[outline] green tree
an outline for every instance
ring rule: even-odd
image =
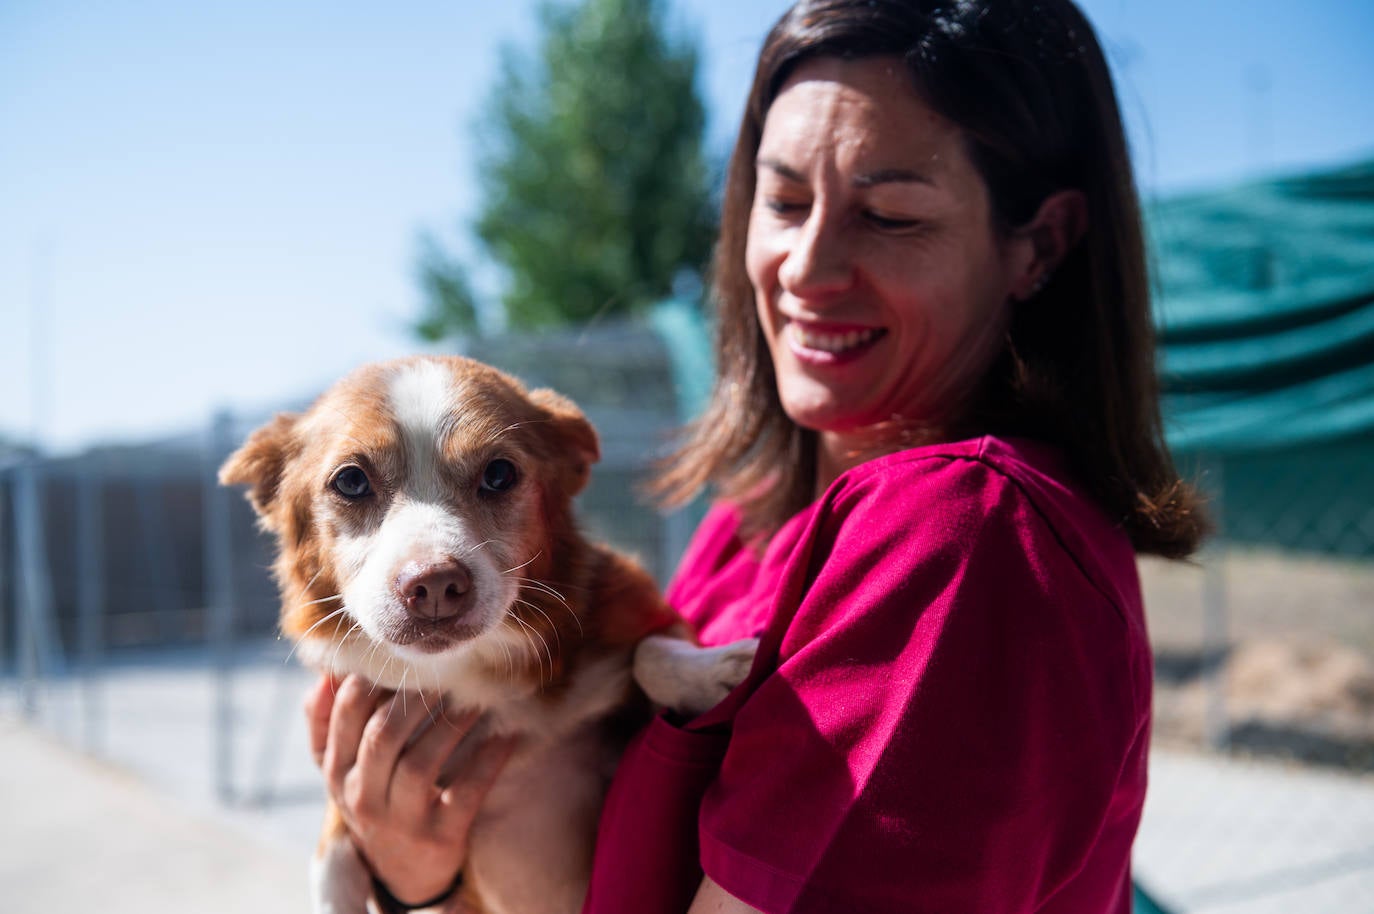
[[[540,9],[541,39],[536,55],[511,47],[503,48],[501,74],[478,127],[478,177],[483,195],[474,229],[482,250],[504,269],[503,307],[510,327],[529,328],[585,321],[600,315],[629,312],[670,293],[675,277],[684,270],[702,271],[714,240],[715,215],[703,142],[705,116],[697,85],[698,56],[691,42],[668,37],[662,0],[581,0],[568,6],[546,2]],[[462,265],[429,239],[419,261],[427,312],[417,329],[429,339],[476,329],[476,308]]]

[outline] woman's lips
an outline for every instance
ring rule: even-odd
[[[832,364],[852,359],[863,353],[886,334],[885,328],[864,327],[848,325],[827,325],[807,324],[791,321],[784,327],[784,336],[791,351],[800,359],[813,363]]]

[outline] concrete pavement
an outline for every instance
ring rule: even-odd
[[[1157,751],[1152,754],[1150,791],[1135,851],[1135,875],[1171,911],[1187,914],[1374,914],[1374,777],[1267,761],[1251,761]]]
[[[0,911],[22,914],[98,909],[109,914],[180,912],[307,912],[306,868],[324,808],[317,774],[308,758],[300,701],[310,675],[284,662],[285,648],[278,644],[248,645],[237,659],[231,681],[217,676],[203,652],[122,660],[91,681],[70,678],[47,682],[38,692],[39,713],[33,721],[20,723],[12,681],[0,683]],[[1174,914],[1374,914],[1374,776],[1156,750],[1151,767],[1151,787],[1135,857],[1137,879]],[[221,803],[216,773],[228,770],[236,801]],[[69,747],[87,743],[104,762]]]
[[[0,881],[3,910],[17,914],[94,911],[104,914],[160,914],[164,912],[196,912],[200,914],[299,914],[309,910],[303,862],[216,819],[192,811],[183,803],[154,789],[134,774],[84,756],[11,717],[0,718]]]

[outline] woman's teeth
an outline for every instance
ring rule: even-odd
[[[824,333],[806,329],[795,323],[790,324],[788,328],[794,339],[804,348],[823,351],[834,354],[844,352],[866,344],[874,339],[879,333],[878,329],[868,329],[851,331],[844,333]]]

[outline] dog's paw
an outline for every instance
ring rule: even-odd
[[[740,640],[706,651],[712,658],[713,677],[721,690],[721,699],[746,679],[753,664],[760,642],[758,638],[749,638]]]
[[[748,675],[758,646],[758,639],[744,639],[717,647],[700,647],[682,639],[669,636],[653,635],[644,639],[637,647],[634,660],[634,678],[655,703],[687,716],[696,716],[716,705]]]

